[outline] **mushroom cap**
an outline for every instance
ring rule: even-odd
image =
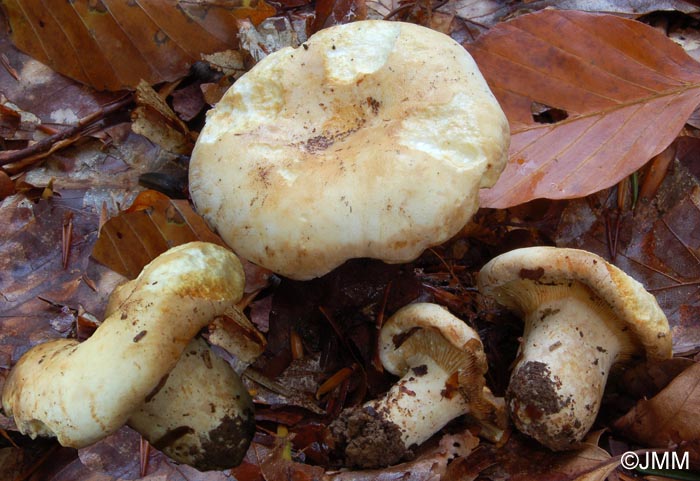
[[[438,333],[443,340],[445,345],[455,347],[458,351],[469,352],[464,359],[476,363],[475,374],[483,376],[487,369],[487,364],[481,341],[477,333],[473,329],[442,306],[430,303],[414,303],[403,307],[388,319],[380,331],[379,348],[379,355],[383,365],[388,371],[397,376],[403,376],[410,368],[406,355],[413,355],[414,349],[406,350],[400,348],[416,329],[422,329],[434,333]],[[437,336],[430,335],[426,338],[432,344],[431,348],[435,348]]]
[[[583,250],[552,247],[530,247],[510,251],[493,259],[482,268],[478,277],[478,288],[481,293],[494,298],[501,304],[516,311],[523,310],[518,304],[519,299],[506,287],[515,282],[520,283],[518,288],[525,288],[528,282],[538,285],[563,285],[575,281],[584,285],[607,304],[620,321],[627,325],[644,349],[648,359],[664,359],[672,356],[672,339],[667,319],[653,295],[646,291],[643,285],[598,255]]]
[[[477,209],[479,188],[493,185],[505,165],[509,143],[509,123],[470,55],[463,47],[442,33],[408,23],[370,20],[332,27],[318,32],[298,49],[286,48],[269,55],[236,82],[210,113],[193,151],[190,169],[190,191],[196,208],[238,255],[292,279],[308,279],[323,275],[350,258],[371,257],[394,263],[413,261],[425,248],[442,243],[460,231]]]

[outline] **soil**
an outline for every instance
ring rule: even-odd
[[[413,452],[405,447],[401,437],[401,433],[397,425],[382,418],[374,410],[360,406],[347,409],[329,426],[335,442],[336,452],[344,461],[346,467],[370,468],[385,467],[413,457]]]

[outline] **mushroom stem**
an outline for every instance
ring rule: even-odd
[[[255,425],[252,400],[240,378],[226,361],[212,353],[208,344],[202,338],[195,338],[188,345],[174,368],[149,395],[142,406],[129,418],[128,424],[145,438],[155,447],[177,462],[188,464],[202,471],[227,469],[239,465],[255,432]]]
[[[538,286],[528,291],[530,299],[523,299],[525,290],[520,290],[520,304],[524,311],[525,329],[517,363],[514,367],[506,399],[509,410],[517,428],[554,450],[570,449],[588,432],[596,418],[609,372],[613,364],[626,352],[630,352],[631,340],[610,309],[584,286],[576,282],[571,286]]]
[[[363,405],[345,410],[331,428],[335,437],[344,451],[346,465],[368,468],[391,465],[413,455],[412,448],[424,442],[454,418],[470,411],[468,402],[455,390],[449,392],[450,374],[428,356],[421,356],[413,359],[407,372],[383,397],[369,401]]]
[[[637,281],[599,256],[583,250],[551,247],[529,247],[501,254],[484,265],[478,276],[478,290],[520,316],[525,321],[524,338],[505,398],[516,427],[552,449],[559,450],[577,447],[595,420],[609,371],[616,361],[627,361],[636,356],[644,356],[648,359],[666,359],[672,356],[672,339],[667,319],[654,297]]]
[[[450,421],[470,411],[469,403],[456,391],[456,387],[450,388],[450,374],[432,359],[426,356],[416,356],[410,363],[410,369],[383,397],[367,402],[362,409],[376,412],[386,422],[394,424],[401,433],[401,440],[407,449],[414,445],[420,445]]]

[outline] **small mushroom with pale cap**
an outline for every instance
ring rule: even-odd
[[[506,427],[507,419],[503,399],[495,397],[485,385],[486,360],[481,341],[476,332],[442,306],[429,303],[416,303],[403,307],[387,320],[380,333],[379,352],[384,367],[391,373],[402,377],[383,397],[370,401],[359,407],[346,409],[330,428],[337,446],[343,454],[346,464],[366,468],[393,464],[410,455],[412,448],[423,443],[453,419],[468,413],[482,425],[482,435],[496,441],[500,440]]]
[[[582,250],[550,247],[531,247],[511,251],[494,258],[483,267],[478,276],[478,287],[481,293],[491,297],[523,318],[524,334],[506,395],[506,403],[514,423],[519,430],[554,450],[564,450],[576,447],[593,425],[598,413],[609,372],[614,364],[644,355],[651,360],[666,359],[672,356],[672,340],[668,322],[656,300],[640,283],[599,256]]]
[[[239,256],[287,277],[303,280],[321,276],[349,259],[367,257],[394,263],[411,262],[427,248],[442,243],[460,231],[478,208],[478,189],[494,185],[505,165],[510,139],[508,121],[467,50],[446,35],[411,23],[369,20],[326,28],[313,35],[300,48],[285,48],[271,54],[235,82],[210,112],[191,156],[189,184],[194,206]]]
[[[174,459],[202,470],[231,468],[241,462],[255,430],[252,401],[240,378],[226,362],[214,355],[208,345],[195,335],[242,298],[244,283],[243,269],[237,257],[227,249],[210,243],[193,242],[170,249],[145,266],[139,276],[114,293],[108,307],[108,316],[89,339],[81,343],[75,340],[61,339],[37,345],[24,354],[10,372],[2,391],[2,403],[5,413],[14,419],[19,431],[30,436],[55,436],[62,445],[78,448],[93,444],[128,423],[153,444]]]

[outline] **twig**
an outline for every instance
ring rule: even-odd
[[[62,230],[62,265],[64,270],[67,269],[71,246],[72,242],[73,228],[73,212],[66,212],[64,215]]]
[[[19,81],[19,75],[16,69],[11,65],[7,56],[3,53],[4,54],[0,54],[0,62],[2,65],[10,75],[11,76],[17,81]]]
[[[151,444],[142,437],[140,439],[139,451],[140,459],[140,476],[144,478],[147,474],[149,469],[149,464],[151,448]]]
[[[381,329],[384,323],[384,317],[389,295],[392,285],[392,281],[389,281],[385,287],[380,308],[375,321],[375,333],[374,346],[372,358],[372,364],[377,372],[383,372],[383,364],[379,356],[380,348],[380,335]]]
[[[20,449],[19,446],[18,446],[4,429],[0,428],[0,436],[1,436],[5,439],[15,448]]]
[[[43,139],[22,149],[4,152],[0,152],[0,166],[12,164],[33,156],[37,156],[51,150],[55,144],[74,138],[73,143],[82,132],[93,124],[107,116],[127,106],[133,102],[133,97],[130,93],[128,96],[105,106],[83,118],[75,125]]]

